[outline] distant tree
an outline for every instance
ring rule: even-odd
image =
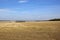
[[[51,19],[48,21],[60,21],[60,19]]]
[[[24,21],[15,21],[18,22],[26,22]]]

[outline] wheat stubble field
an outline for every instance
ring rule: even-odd
[[[60,40],[60,21],[47,21],[43,22],[19,22],[21,23],[12,22],[8,23],[10,22],[0,22],[0,40]]]

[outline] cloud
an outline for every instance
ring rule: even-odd
[[[9,9],[5,8],[6,9],[2,8],[4,9],[0,9],[0,19],[3,20],[23,20],[28,19],[27,16],[32,17],[30,16],[29,15],[28,13],[30,12],[24,11],[18,11],[13,9]]]
[[[17,2],[21,3],[27,3],[29,1],[27,0],[21,0]]]
[[[0,14],[23,14],[25,13],[23,12],[28,13],[24,11],[19,11],[18,12],[19,8],[13,9],[2,8],[4,9],[0,9]]]
[[[0,20],[14,20],[15,18],[15,20],[20,16],[18,16],[20,12],[12,9],[3,8],[3,10],[1,7],[0,12]]]
[[[2,14],[3,13],[16,13],[18,12],[11,9],[0,9],[0,13]]]

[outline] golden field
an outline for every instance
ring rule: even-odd
[[[60,21],[46,21],[42,22],[22,22],[18,23],[14,22],[0,22],[0,40],[60,40]]]

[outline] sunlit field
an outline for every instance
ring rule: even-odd
[[[60,21],[45,21],[41,22],[16,22],[18,23],[14,22],[0,22],[0,40],[60,40]]]

